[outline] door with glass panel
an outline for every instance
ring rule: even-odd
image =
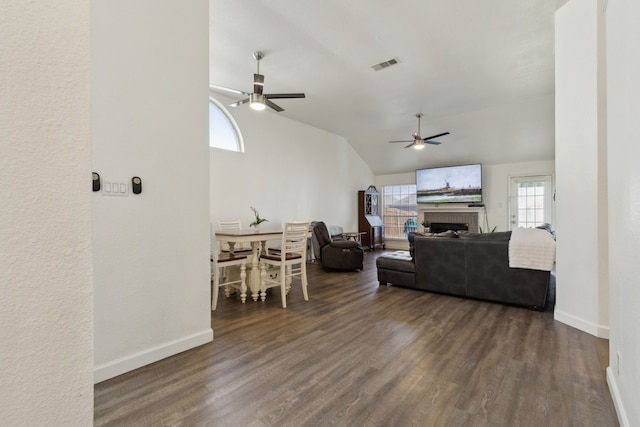
[[[528,228],[538,226],[544,223],[552,223],[553,213],[553,194],[552,175],[540,175],[536,176],[519,176],[510,178],[509,201],[510,199],[510,220],[509,228],[512,229],[520,227]]]

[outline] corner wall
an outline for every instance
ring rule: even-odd
[[[607,40],[607,69],[609,190],[610,308],[610,322],[609,365],[607,377],[622,426],[640,426],[640,406],[638,402],[640,391],[640,313],[638,306],[640,299],[640,264],[637,259],[640,252],[640,169],[637,162],[640,157],[640,126],[638,122],[638,112],[640,108],[640,52],[632,47],[640,40],[640,27],[636,24],[640,13],[640,3],[635,0],[618,0],[609,2],[606,12]]]
[[[208,0],[186,2],[143,0],[132,2],[124,0],[98,0],[91,2],[93,161],[93,170],[102,175],[103,192],[93,193],[95,316],[95,382],[101,381],[212,340],[210,313],[208,116]],[[125,182],[129,187],[127,196],[109,196],[104,193],[107,180]],[[133,176],[142,178],[142,194],[131,194],[130,184]]]
[[[603,91],[605,64],[605,55],[601,44],[604,36],[602,2],[574,1],[569,2],[556,12],[556,164],[557,272],[557,286],[555,319],[596,336],[605,338],[609,336],[607,220],[606,132],[603,131],[606,115]]]
[[[87,426],[93,423],[93,372],[91,253],[90,132],[90,47],[89,0],[31,1],[10,0],[3,2],[0,23],[0,198],[0,387],[0,423],[5,426]]]

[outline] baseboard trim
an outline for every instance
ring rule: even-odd
[[[200,332],[141,351],[100,365],[94,366],[94,384],[98,383],[168,357],[199,346],[207,343],[213,341],[213,330],[210,328]]]
[[[621,427],[630,427],[631,425],[629,421],[620,396],[619,391],[614,373],[610,366],[606,368],[606,373],[607,383],[609,387],[610,392],[616,411],[618,418],[619,423]]]
[[[602,325],[596,325],[575,316],[558,310],[556,305],[554,313],[554,319],[558,321],[595,336],[601,338],[609,339],[609,327]]]

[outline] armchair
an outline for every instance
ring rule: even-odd
[[[348,270],[363,269],[363,261],[364,251],[358,242],[347,240],[332,240],[327,227],[324,222],[315,222],[312,233],[315,256],[325,268],[339,270]]]

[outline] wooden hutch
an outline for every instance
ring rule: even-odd
[[[379,214],[379,194],[375,186],[371,185],[365,190],[358,191],[358,231],[366,234],[362,234],[362,245],[368,247],[373,251],[378,246],[385,249],[384,234],[384,224]]]

